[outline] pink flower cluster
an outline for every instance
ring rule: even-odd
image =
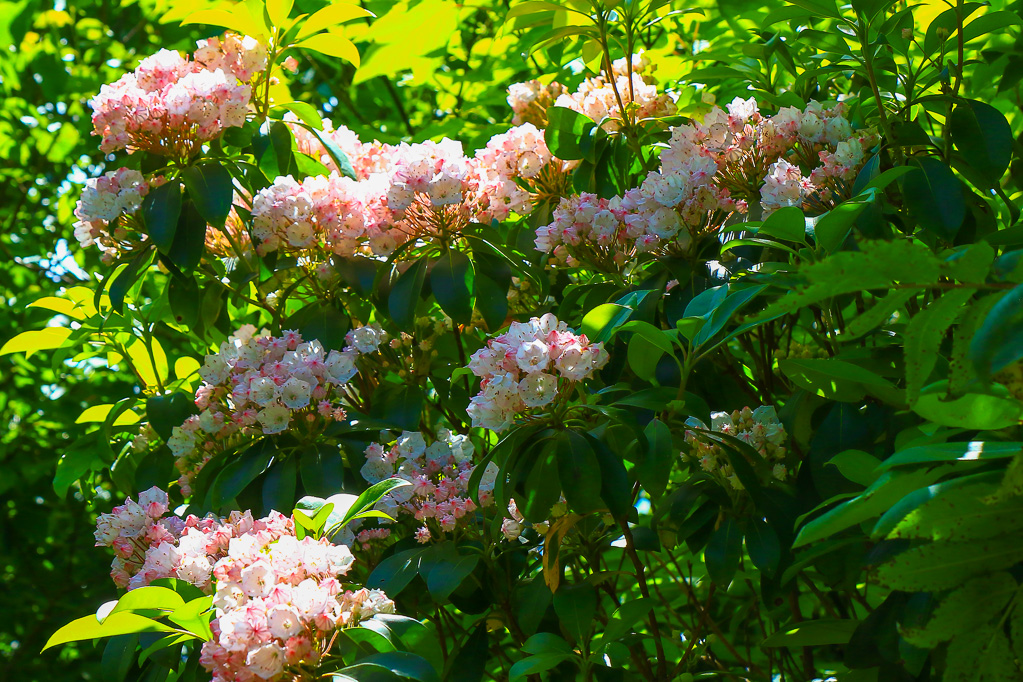
[[[737,438],[756,450],[769,463],[773,463],[771,478],[782,482],[791,476],[785,462],[787,451],[784,445],[788,436],[773,406],[761,406],[752,411],[749,407],[731,412],[711,412],[712,423],[710,429],[698,419],[690,417],[685,424],[692,429],[710,430]],[[686,429],[685,440],[690,447],[683,457],[699,464],[700,468],[734,490],[742,490],[743,486],[722,447],[701,437],[697,432]]]
[[[176,457],[183,491],[188,494],[190,480],[214,455],[230,445],[233,435],[254,436],[279,433],[289,428],[299,437],[314,437],[329,421],[345,419],[345,412],[339,402],[340,390],[357,372],[356,361],[361,354],[375,352],[388,336],[379,326],[366,326],[350,331],[346,338],[348,345],[341,351],[326,352],[318,341],[305,342],[297,331],[287,331],[278,337],[256,332],[255,327],[246,325],[224,342],[217,354],[207,355],[199,372],[204,382],[197,391],[195,403],[201,412],[188,418],[180,427],[175,427],[167,444]]]
[[[474,426],[500,431],[510,427],[516,415],[547,406],[560,396],[566,396],[574,383],[584,380],[606,364],[608,356],[601,343],[590,343],[584,334],[576,335],[552,314],[548,313],[525,323],[512,322],[507,332],[488,341],[487,345],[472,355],[468,367],[481,381],[481,392],[472,398],[467,410]]]
[[[402,516],[411,516],[422,524],[414,533],[420,544],[443,537],[468,523],[476,507],[468,492],[468,484],[474,468],[472,460],[474,448],[467,436],[442,429],[438,431],[437,440],[428,446],[422,434],[418,432],[404,432],[388,447],[375,443],[365,449],[366,460],[360,472],[364,479],[371,484],[390,478],[397,478],[408,481],[410,485],[396,489],[382,499],[376,508],[400,521]],[[480,503],[485,506],[492,504],[498,466],[490,463],[481,480],[479,490]]]
[[[552,105],[568,108],[585,115],[609,131],[616,130],[621,126],[622,113],[619,101],[627,108],[635,107],[634,115],[636,119],[662,117],[674,114],[677,108],[671,96],[665,93],[659,93],[656,85],[647,81],[640,75],[645,69],[643,56],[633,55],[634,66],[631,83],[627,71],[627,62],[623,59],[613,63],[613,82],[605,73],[584,80],[573,94],[560,83],[543,84],[537,81],[515,84],[509,88],[507,100],[514,113],[513,124],[533,123],[541,127],[546,126],[546,108]]]
[[[237,79],[244,83],[250,81],[257,74],[266,70],[268,63],[268,54],[266,46],[251,37],[228,32],[220,37],[213,37],[197,42],[197,48],[193,55],[196,62],[209,71],[221,70],[226,73],[234,74]]]
[[[258,241],[257,252],[264,254],[280,250],[302,254],[312,262],[324,262],[331,253],[346,256],[364,252],[379,256],[389,255],[397,246],[410,240],[448,237],[459,232],[472,222],[490,222],[490,195],[483,186],[477,162],[465,156],[460,143],[445,138],[441,141],[389,146],[362,143],[348,130],[332,132],[343,139],[361,179],[356,181],[337,175],[309,177],[299,182],[290,176],[278,178],[273,185],[261,191],[253,200],[253,235]],[[321,154],[322,147],[307,130],[303,132],[301,144],[315,154]]]
[[[518,540],[523,543],[527,542],[527,538],[521,536],[523,532],[528,526],[540,536],[546,535],[550,528],[551,522],[566,515],[568,511],[567,502],[563,495],[559,501],[552,507],[549,518],[542,522],[530,524],[519,511],[515,499],[510,499],[508,507],[508,515],[503,520],[501,526],[501,534],[509,541]]]
[[[761,115],[754,99],[735,98],[726,111],[715,106],[701,122],[672,128],[670,140],[660,156],[661,168],[648,174],[640,186],[606,200],[587,193],[562,199],[552,215],[552,222],[536,229],[535,248],[552,256],[551,263],[563,263],[573,266],[585,265],[605,270],[618,270],[639,254],[647,252],[685,252],[697,238],[720,231],[734,215],[748,212],[748,202],[760,203],[765,215],[782,206],[798,206],[821,213],[848,194],[849,188],[876,137],[869,130],[855,135],[842,113],[841,105],[826,110],[814,101],[803,111],[790,107],[769,118]],[[815,170],[804,176],[801,166]]]
[[[151,187],[140,172],[127,168],[119,168],[100,177],[87,180],[85,187],[74,211],[77,221],[74,225],[74,234],[82,247],[97,245],[103,253],[103,260],[108,263],[145,237],[137,232],[134,216]]]
[[[336,629],[354,626],[378,613],[394,613],[394,603],[380,590],[346,590],[338,577],[346,575],[355,561],[347,546],[331,544],[327,539],[315,540],[308,536],[299,541],[292,533],[253,532],[231,540],[226,555],[217,561],[213,569],[216,586],[214,597],[215,619],[210,626],[215,638],[203,645],[200,662],[212,674],[215,682],[243,682],[287,679],[286,671],[293,666],[316,666],[330,644]]]
[[[280,177],[270,186],[260,191],[254,198],[252,208],[252,235],[258,242],[257,251],[261,256],[278,251],[300,254],[314,262],[325,262],[330,254],[349,256],[367,246],[374,255],[386,255],[392,252],[404,235],[391,230],[392,212],[388,209],[382,190],[385,184],[374,180],[357,182],[333,173],[329,176],[309,177],[300,182],[290,176]]]
[[[498,220],[505,220],[511,212],[524,216],[532,211],[535,199],[561,195],[570,191],[571,181],[568,173],[578,163],[561,161],[555,158],[546,145],[543,132],[531,123],[524,123],[492,138],[485,147],[475,153],[484,192],[489,195],[491,215]]]
[[[118,587],[135,590],[163,577],[185,580],[212,596],[216,614],[210,625],[214,638],[203,645],[200,661],[217,682],[253,682],[257,680],[281,680],[288,666],[316,665],[338,628],[351,627],[379,613],[394,613],[394,603],[380,590],[347,590],[337,577],[346,575],[355,561],[349,547],[309,537],[297,540],[293,520],[275,511],[263,519],[254,519],[249,511],[231,513],[228,519],[164,516],[168,510],[168,495],[155,487],[98,518],[96,546],[111,546],[116,554],[111,574]]]
[[[349,160],[358,179],[365,180],[374,174],[388,172],[395,147],[378,141],[368,143],[362,142],[356,133],[342,125],[335,128],[330,119],[323,119],[323,128],[321,134],[339,147]],[[291,129],[295,137],[297,150],[319,160],[332,172],[340,172],[317,135],[297,123],[298,118],[289,113],[284,119],[291,123]]]
[[[111,576],[117,586],[130,590],[145,586],[158,579],[173,578],[184,580],[208,593],[212,592],[211,579],[214,563],[226,553],[230,539],[251,532],[270,532],[280,535],[288,530],[288,519],[278,514],[255,522],[250,513],[233,512],[227,519],[167,516],[169,499],[166,492],[155,487],[140,494],[137,502],[129,498],[110,513],[98,516],[95,534],[96,546],[110,546],[116,554],[111,569]]]
[[[200,145],[217,137],[225,128],[243,125],[252,93],[249,85],[240,83],[235,68],[245,75],[255,66],[249,53],[235,50],[235,41],[225,38],[223,43],[201,45],[198,52],[203,61],[192,61],[175,51],[164,49],[144,59],[135,70],[111,84],[105,84],[92,100],[94,134],[102,137],[101,150],[108,153],[122,149],[141,150],[175,159],[188,159],[198,150]],[[217,51],[226,48],[234,51],[216,56]],[[205,64],[217,64],[216,68],[207,68]]]

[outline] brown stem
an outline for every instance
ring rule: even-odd
[[[645,574],[645,567],[638,555],[634,545],[633,535],[627,521],[623,519],[618,520],[626,542],[626,551],[635,568],[641,594],[646,598],[650,598],[650,593]],[[655,643],[658,660],[657,664],[658,680],[668,680],[667,662],[654,609],[652,607],[648,615],[648,620]]]

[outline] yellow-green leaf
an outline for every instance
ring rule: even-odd
[[[60,348],[71,334],[72,330],[68,328],[58,327],[48,327],[40,330],[33,330],[24,332],[7,341],[0,349],[0,356],[21,352],[25,352],[27,357],[38,351]]]
[[[83,320],[86,316],[73,301],[67,299],[56,297],[44,297],[28,304],[29,308],[36,307],[41,308],[79,320]]]
[[[294,0],[266,0],[266,11],[273,25],[277,27],[283,26],[289,16],[294,4]]]
[[[174,628],[149,618],[129,612],[111,613],[101,624],[93,614],[79,618],[62,627],[50,637],[42,651],[57,645],[71,642],[141,632],[178,632]]]
[[[358,67],[360,63],[360,56],[356,47],[349,39],[333,31],[312,35],[298,43],[293,47],[315,51],[325,55],[343,59]]]
[[[373,13],[355,4],[336,2],[312,14],[302,25],[297,37],[300,40],[326,29],[340,24],[355,18],[374,17]]]
[[[81,413],[76,420],[75,424],[104,422],[110,412],[114,408],[114,404],[104,404],[91,406]],[[139,422],[140,418],[136,413],[129,409],[118,415],[112,426],[132,425]]]
[[[235,9],[230,10],[222,9],[208,9],[200,10],[189,15],[181,22],[182,25],[197,24],[207,24],[221,27],[256,38],[263,37],[268,33],[266,27],[261,25],[240,5]]]

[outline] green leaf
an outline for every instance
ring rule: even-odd
[[[415,314],[416,308],[420,298],[426,274],[426,258],[415,261],[404,273],[398,277],[391,289],[388,299],[388,310],[396,325],[405,332],[414,332]]]
[[[629,475],[620,457],[616,456],[604,443],[591,436],[587,435],[587,439],[590,443],[597,459],[601,474],[601,496],[614,518],[623,518],[631,508],[632,502],[632,487]]]
[[[1011,364],[1023,359],[1023,283],[1004,294],[990,310],[970,344],[969,357],[978,374],[986,378]]]
[[[580,329],[581,333],[585,334],[591,342],[602,342],[607,341],[615,330],[626,322],[633,312],[632,308],[614,303],[607,303],[598,306],[586,314],[583,318]]]
[[[450,661],[450,665],[444,682],[481,682],[486,671],[486,664],[489,652],[489,636],[485,622],[481,622],[459,649],[457,655]]]
[[[954,239],[965,217],[966,211],[962,183],[945,163],[934,157],[915,157],[908,162],[916,169],[901,178],[901,185],[903,200],[910,213],[924,229],[947,241]]]
[[[326,33],[315,34],[298,42],[294,47],[302,49],[310,50],[346,61],[358,68],[361,62],[360,55],[357,48],[351,40],[335,30],[331,30]]]
[[[907,494],[938,479],[947,469],[939,467],[930,471],[886,472],[862,493],[852,499],[841,503],[827,512],[809,521],[800,530],[792,547],[798,547],[833,535],[852,526],[880,515]]]
[[[725,517],[711,535],[704,550],[704,556],[708,574],[713,581],[723,590],[730,584],[735,573],[738,569],[741,562],[743,533],[738,523],[730,517]]]
[[[481,272],[476,274],[475,283],[475,305],[486,323],[488,331],[495,332],[503,326],[508,315],[508,286],[503,287],[497,282]]]
[[[298,472],[297,457],[291,456],[280,462],[277,457],[266,473],[263,483],[262,498],[264,514],[268,514],[272,511],[278,511],[285,513],[294,507]]]
[[[226,466],[219,473],[212,484],[210,491],[210,498],[214,507],[222,507],[229,503],[260,475],[264,472],[276,453],[276,448],[270,440],[261,440],[242,453],[238,455]]]
[[[895,389],[890,383],[876,374],[856,364],[833,358],[822,358],[818,359],[789,359],[779,360],[778,367],[793,383],[813,393],[842,402],[853,402],[862,398],[867,387],[882,391]]]
[[[273,26],[278,27],[283,27],[294,5],[294,0],[266,0],[265,6],[267,14]]]
[[[452,594],[473,571],[478,563],[480,557],[479,553],[460,554],[454,543],[449,541],[433,545],[422,557],[420,565],[420,573],[424,578],[431,596],[438,602],[443,602]]]
[[[601,642],[605,643],[617,640],[629,633],[634,624],[645,618],[655,606],[655,601],[651,598],[642,597],[637,599],[625,602],[615,610],[603,631],[601,637]]]
[[[647,440],[647,446],[643,460],[636,468],[640,483],[655,501],[662,496],[667,485],[672,466],[676,462],[678,451],[672,443],[671,432],[667,425],[658,419],[652,419],[643,430]]]
[[[792,206],[779,208],[771,214],[756,231],[757,237],[771,237],[792,242],[805,243],[806,220],[802,210],[797,207]]]
[[[818,244],[828,253],[834,253],[840,249],[851,230],[856,220],[870,202],[853,200],[844,202],[819,218],[814,227],[814,234]]]
[[[941,381],[924,388],[919,400],[912,406],[913,411],[931,421],[945,426],[975,430],[997,430],[1018,424],[1023,416],[1023,406],[1008,394],[994,395],[971,393],[953,400],[946,400],[948,381]]]
[[[948,331],[974,293],[973,289],[955,289],[945,293],[912,318],[905,331],[906,398],[910,405],[916,404],[925,383],[937,363],[941,344]]]
[[[764,518],[754,518],[746,530],[745,539],[746,548],[752,563],[767,576],[773,576],[781,562],[781,547],[777,532]]]
[[[562,431],[558,436],[556,453],[558,475],[563,493],[571,509],[577,513],[584,514],[600,509],[604,507],[600,494],[601,488],[600,468],[592,448],[584,436],[574,431]]]
[[[885,296],[876,302],[872,307],[849,322],[843,333],[843,339],[856,339],[872,331],[877,327],[889,321],[894,313],[901,308],[911,299],[917,296],[919,292],[912,289],[902,289],[888,292]]]
[[[415,577],[418,573],[422,556],[428,550],[421,548],[412,548],[395,554],[382,560],[374,569],[366,581],[366,586],[383,590],[392,598],[398,595]]]
[[[0,351],[0,356],[16,353],[25,352],[28,358],[36,351],[60,348],[71,335],[73,329],[61,327],[48,327],[40,330],[25,331],[6,341]]]
[[[420,656],[406,651],[395,651],[375,654],[359,660],[356,665],[342,669],[342,673],[356,680],[365,679],[372,679],[362,677],[367,668],[381,668],[390,672],[402,679],[416,680],[420,682],[440,682],[440,678],[430,663]]]
[[[551,669],[565,661],[573,658],[573,654],[558,653],[553,654],[545,654],[537,656],[530,656],[514,663],[509,672],[509,682],[515,682],[530,675],[534,675]]]
[[[258,163],[260,171],[272,182],[278,177],[291,174],[294,164],[293,141],[293,135],[288,125],[281,121],[273,121],[265,132],[261,131],[261,135],[265,141],[265,146]],[[317,131],[311,131],[318,136]]]
[[[1013,140],[1012,130],[1004,115],[992,106],[978,101],[967,101],[958,104],[952,112],[949,122],[949,130],[956,147],[965,158],[968,164],[980,173],[992,186],[996,185],[1008,167],[1012,156]]]
[[[931,648],[951,639],[958,633],[985,625],[990,620],[999,615],[1019,588],[1015,580],[1009,573],[1000,572],[972,579],[945,596],[927,621],[922,626],[902,628],[901,634],[909,642],[917,647]]]
[[[311,133],[316,136],[339,171],[341,175],[354,180],[358,179],[353,167],[347,156],[330,136],[317,129],[310,129]]]
[[[156,610],[171,613],[184,606],[186,602],[180,594],[166,587],[149,585],[132,590],[126,593],[119,599],[110,614],[142,610]]]
[[[111,306],[115,311],[120,312],[123,308],[125,298],[129,290],[135,285],[148,269],[151,263],[153,254],[150,249],[144,249],[127,264],[113,279],[110,284],[109,295]]]
[[[397,488],[411,485],[408,481],[398,478],[388,478],[373,485],[361,494],[347,511],[338,526],[343,527],[356,516],[372,508],[386,495]],[[331,533],[336,529],[331,528]]]
[[[282,328],[295,329],[300,332],[305,341],[319,340],[326,350],[334,349],[341,350],[347,345],[345,336],[350,327],[350,321],[345,311],[327,301],[313,301],[295,313],[282,324]]]
[[[932,486],[926,489],[917,506],[909,511],[888,534],[888,538],[924,538],[932,540],[966,541],[1006,535],[1023,529],[1023,497],[1015,496],[1003,500],[991,499],[998,488],[993,481],[979,480],[975,481],[971,479],[955,479]]]
[[[996,543],[985,540],[962,542],[950,542],[938,541],[904,551],[879,567],[876,574],[878,582],[891,589],[910,591],[932,591],[953,588],[976,576],[1008,568],[1023,559],[1023,536],[1010,535]]]
[[[315,12],[302,22],[301,28],[297,36],[299,40],[323,30],[357,18],[374,17],[373,13],[354,3],[347,3],[337,2]]]
[[[885,470],[900,466],[916,464],[964,461],[985,461],[1013,457],[1023,451],[1023,442],[970,441],[969,442],[941,443],[915,447],[899,451],[881,463],[880,469]]]
[[[188,417],[198,413],[194,402],[188,395],[179,392],[166,395],[150,396],[146,402],[146,414],[151,425],[163,441],[169,440],[173,432],[173,428],[181,426]]]
[[[160,252],[164,254],[168,253],[174,241],[182,204],[181,185],[175,178],[162,185],[151,190],[142,202],[142,217],[149,237]]]
[[[853,449],[844,451],[833,456],[826,464],[838,468],[841,474],[850,481],[865,486],[869,486],[879,478],[880,472],[876,470],[881,462],[875,457],[865,452]]]
[[[467,324],[471,321],[475,298],[473,265],[466,255],[456,250],[449,250],[434,262],[430,274],[431,289],[442,309],[457,324]]]
[[[169,261],[180,269],[187,272],[195,268],[201,262],[205,247],[205,242],[207,227],[207,222],[189,196],[183,203],[173,242],[166,254]]]
[[[338,257],[331,260],[335,270],[340,276],[359,296],[367,297],[372,293],[378,267],[382,264],[366,257],[355,256],[357,257]]]
[[[344,482],[343,460],[340,451],[337,447],[322,444],[308,448],[300,453],[299,471],[304,490],[309,494],[326,497],[334,494],[341,490]]]
[[[558,158],[564,160],[580,160],[586,156],[586,151],[583,146],[584,141],[596,127],[596,123],[584,115],[564,107],[552,106],[547,109],[548,125],[544,132],[545,141],[549,150]]]
[[[185,168],[181,173],[189,198],[205,221],[216,228],[223,228],[232,207],[234,189],[231,174],[225,166],[215,161],[207,161]]]
[[[558,477],[558,469],[556,455],[558,440],[548,438],[533,445],[531,449],[532,464],[525,476],[525,483],[516,490],[515,497],[519,509],[526,520],[532,523],[541,523],[549,518],[551,509],[560,499],[562,490]],[[524,464],[528,463],[529,459],[522,459]]]
[[[598,595],[596,589],[588,583],[577,583],[579,584],[563,585],[554,594],[553,602],[555,611],[565,632],[577,642],[582,642],[586,639],[594,624],[598,602]]]
[[[109,615],[102,624],[97,620],[95,615],[89,615],[74,620],[61,628],[50,637],[42,651],[61,644],[71,642],[125,634],[144,632],[177,632],[174,628],[155,620],[131,612],[123,612]]]
[[[797,624],[789,628],[770,635],[761,642],[761,646],[770,648],[777,647],[800,647],[844,644],[848,642],[859,623],[855,620],[841,619],[818,619]]]

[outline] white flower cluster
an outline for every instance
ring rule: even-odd
[[[103,85],[91,102],[94,133],[102,137],[101,148],[107,154],[121,149],[140,150],[177,159],[189,159],[201,143],[214,139],[226,128],[244,125],[251,96],[251,86],[239,82],[235,73],[218,68],[210,70],[198,62],[187,59],[178,52],[164,49],[144,59],[133,73],[126,74],[114,83]],[[200,52],[207,53],[213,48],[201,47]]]
[[[217,586],[214,596],[215,620],[210,624],[215,638],[203,645],[200,662],[213,676],[214,682],[246,682],[289,679],[285,670],[292,666],[317,666],[336,629],[354,626],[378,613],[394,613],[394,603],[378,590],[345,591],[338,578],[347,574],[355,560],[348,547],[306,537],[298,541],[293,534],[250,533],[230,541],[226,556],[218,560],[213,571]]]
[[[477,151],[476,160],[484,191],[489,195],[490,207],[493,217],[498,220],[505,220],[510,213],[525,215],[533,210],[534,195],[555,195],[567,189],[569,180],[568,172],[578,163],[557,160],[547,147],[544,137],[544,132],[531,123],[524,123],[492,138],[483,149]]]
[[[145,238],[139,235],[127,219],[121,220],[122,216],[134,216],[141,206],[143,200],[153,186],[160,184],[158,180],[148,183],[140,172],[127,168],[119,168],[100,177],[88,180],[74,211],[77,221],[74,225],[74,235],[82,247],[97,245],[103,253],[102,259],[106,262],[112,261],[132,244]]]
[[[199,40],[193,56],[195,61],[210,71],[221,70],[235,75],[240,82],[248,82],[258,73],[265,71],[268,61],[267,47],[252,37],[227,32],[222,36]]]
[[[421,523],[415,534],[418,541],[424,543],[451,533],[469,521],[476,507],[468,492],[468,485],[474,469],[472,458],[474,447],[467,436],[440,429],[436,441],[428,445],[420,432],[404,432],[388,447],[374,442],[365,451],[366,461],[360,472],[365,480],[372,484],[391,477],[408,481],[411,485],[398,488],[383,498],[376,508],[399,520],[404,516],[411,516]],[[498,471],[497,464],[490,463],[484,473],[479,486],[480,505],[489,506],[493,501],[493,491]]]
[[[756,450],[768,462],[774,464],[771,473],[772,478],[781,481],[789,480],[790,474],[785,462],[787,451],[784,445],[788,437],[773,406],[761,406],[752,411],[749,407],[731,412],[713,412],[710,430],[737,438]],[[690,450],[683,453],[683,457],[698,463],[701,469],[736,490],[742,490],[743,486],[721,446],[700,437],[697,432],[687,430],[685,434],[686,443],[690,445]],[[693,416],[685,421],[688,427],[707,430],[707,426]]]
[[[357,372],[356,362],[360,355],[374,352],[387,341],[387,334],[377,325],[359,327],[348,332],[344,350],[326,352],[318,341],[305,342],[297,331],[286,331],[278,338],[265,331],[257,335],[253,325],[246,325],[222,344],[217,354],[207,355],[199,372],[204,382],[197,391],[195,402],[201,413],[190,417],[179,427],[175,427],[167,444],[176,457],[183,490],[188,494],[190,478],[217,452],[222,450],[236,432],[244,435],[275,434],[300,425],[307,436],[316,435],[328,421],[345,419],[345,412],[339,402],[340,390]]]
[[[601,343],[590,343],[586,336],[572,333],[565,322],[560,322],[551,312],[525,323],[513,322],[505,333],[488,341],[487,346],[474,353],[468,367],[481,381],[481,392],[472,398],[467,410],[474,426],[500,431],[510,427],[516,415],[549,405],[560,395],[566,395],[572,384],[584,380],[606,364],[608,356]]]

